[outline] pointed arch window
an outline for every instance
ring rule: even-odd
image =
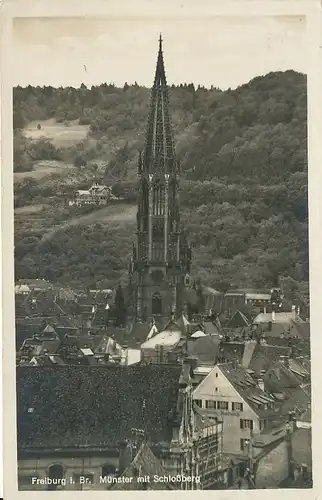
[[[152,297],[152,315],[157,315],[162,314],[162,299],[159,293],[155,293]]]
[[[164,215],[165,205],[165,199],[164,188],[161,184],[157,184],[154,189],[153,210],[153,214],[156,215]]]
[[[54,464],[49,467],[48,471],[48,475],[51,480],[54,480],[51,482],[53,483],[48,485],[48,490],[56,490],[59,485],[61,484],[61,479],[65,478],[64,477],[64,469],[62,465],[60,464]]]

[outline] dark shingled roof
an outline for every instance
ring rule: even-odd
[[[208,363],[215,364],[217,359],[218,351],[220,343],[220,339],[215,336],[203,336],[192,342],[188,342],[188,349],[189,355],[195,357],[202,363]]]
[[[256,345],[251,358],[247,366],[244,366],[254,371],[258,376],[262,370],[268,370],[274,363],[279,361],[281,356],[289,356],[291,353],[291,348],[284,346],[277,346],[265,344],[256,344]]]
[[[291,370],[286,367],[282,362],[278,362],[273,364],[263,377],[265,388],[268,392],[273,393],[282,393],[286,389],[299,387],[301,384],[301,380],[293,374]]]
[[[134,366],[126,367],[102,366],[66,366],[53,367],[17,367],[17,400],[18,448],[85,446],[110,446],[132,437],[131,428],[140,428],[145,430],[146,437],[155,443],[170,440],[171,433],[168,417],[176,407],[181,366]]]
[[[274,409],[270,407],[274,401],[270,395],[264,392],[259,388],[254,380],[241,365],[233,363],[226,363],[224,364],[219,364],[218,366],[222,372],[242,397],[256,413],[258,415],[262,417],[269,417],[275,415]]]
[[[251,324],[247,318],[240,310],[236,310],[231,317],[228,322],[226,326],[229,328],[247,327]]]

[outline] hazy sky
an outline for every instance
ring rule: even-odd
[[[268,17],[228,17],[210,17],[204,20],[176,19],[143,19],[35,18],[17,18],[14,23],[14,85],[28,85],[79,86],[82,82],[89,86],[103,82],[113,82],[118,85],[136,82],[151,87],[156,61],[159,33],[162,32],[165,64],[169,83],[191,82],[208,86],[213,85],[222,89],[233,88],[248,81],[255,76],[265,74],[271,71],[291,69],[306,73],[307,51],[305,18],[280,16]]]

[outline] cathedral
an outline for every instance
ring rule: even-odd
[[[186,239],[180,220],[179,194],[180,166],[176,158],[169,106],[169,94],[165,72],[162,47],[162,39],[160,34],[157,62],[154,82],[151,92],[151,97],[144,149],[139,155],[138,166],[138,195],[136,240],[133,244],[133,253],[130,264],[129,275],[129,285],[132,307],[132,317],[135,322],[145,322],[153,319],[167,319],[180,317],[185,308],[185,291],[190,283],[191,248]]]

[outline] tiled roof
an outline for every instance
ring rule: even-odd
[[[296,357],[298,358],[291,359],[289,360],[289,364],[290,368],[294,373],[299,375],[303,377],[310,377],[311,370],[311,366],[310,359],[308,358],[300,357],[302,358]]]
[[[263,377],[265,388],[268,392],[273,393],[283,393],[283,391],[290,388],[299,387],[301,384],[301,380],[297,377],[281,362],[276,362],[269,368]]]
[[[244,350],[244,342],[221,342],[218,353],[218,362],[224,363],[228,363],[232,361],[235,361],[241,364],[242,362]]]
[[[104,333],[115,340],[119,345],[134,348],[138,348],[145,342],[152,327],[151,323],[136,323],[130,331],[126,328],[110,326],[104,329]]]
[[[275,362],[279,361],[281,356],[286,356],[290,355],[291,351],[290,347],[268,345],[266,344],[256,344],[255,348],[252,355],[250,362],[246,368],[253,370],[258,376],[262,370],[268,370]]]
[[[242,397],[256,413],[258,415],[263,417],[266,416],[268,417],[275,414],[274,410],[266,406],[273,405],[274,400],[270,395],[264,392],[259,388],[254,380],[241,365],[233,363],[226,363],[224,364],[219,364],[218,366],[222,372]]]
[[[211,321],[207,321],[204,323],[204,327],[206,335],[218,335],[222,334],[222,328],[219,328],[219,326],[215,324]]]
[[[277,345],[282,346],[291,347],[293,354],[297,356],[303,355],[308,357],[310,354],[310,342],[305,340],[300,339],[289,336],[280,337],[265,337],[265,343],[269,345]]]
[[[250,324],[250,323],[247,318],[241,311],[237,310],[236,310],[231,317],[228,322],[227,325],[228,328],[244,327],[246,326],[247,328]]]
[[[203,362],[215,364],[217,359],[218,349],[219,351],[220,339],[217,337],[208,335],[208,336],[198,338],[198,339],[192,342],[188,342],[188,351],[189,355],[197,358],[201,363]]]
[[[107,366],[62,366],[51,368],[37,368],[17,367],[18,447],[62,447],[88,445],[110,445],[132,437],[131,428],[145,429],[146,438],[154,442],[167,441],[171,436],[168,419],[170,412],[175,409],[178,395],[178,384],[182,367],[161,365],[121,367]]]
[[[285,397],[284,401],[279,404],[279,412],[281,416],[287,417],[290,412],[294,412],[297,419],[307,410],[311,403],[311,398],[309,392],[303,387],[299,386],[294,388],[289,388],[284,391]]]
[[[113,485],[110,489],[115,490],[172,490],[176,489],[174,485],[176,483],[171,483],[153,482],[153,475],[164,476],[168,476],[168,474],[163,467],[160,462],[155,456],[147,444],[143,443],[141,446],[137,454],[131,464],[126,469],[121,476],[121,477],[133,478],[131,482],[120,482]],[[138,475],[142,477],[146,476],[150,478],[150,482],[146,483],[138,482]]]
[[[244,368],[249,368],[250,363],[253,356],[253,354],[257,344],[256,341],[246,341],[244,346],[244,350],[243,354],[242,363],[241,363]]]

